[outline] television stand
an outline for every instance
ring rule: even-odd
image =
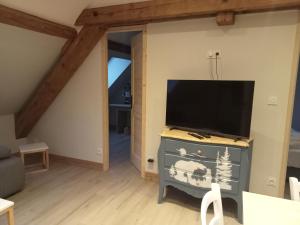
[[[219,138],[229,139],[233,140],[234,143],[241,141],[246,141],[247,143],[247,139],[246,138],[238,137],[231,137],[226,135],[218,134],[212,134],[208,132],[202,131],[194,131],[186,129],[185,131],[186,131],[188,135],[192,136],[201,140],[206,138],[207,139],[215,137],[221,137]],[[169,131],[178,130],[184,131],[180,129],[175,127],[169,127]]]
[[[182,129],[175,127],[169,127],[169,131],[176,130],[186,130],[184,131],[188,132],[188,134],[197,138],[201,139],[206,138],[211,138],[212,134],[211,136],[208,132],[197,131],[190,129],[183,129],[182,127]],[[200,137],[198,137],[196,136],[199,135]],[[201,135],[203,137],[201,138]]]
[[[246,138],[238,137],[232,137],[220,134],[211,134],[208,132],[195,132],[198,134],[206,138],[212,138],[212,136],[224,138],[229,139],[231,139],[235,142],[243,141],[247,141],[247,139]]]
[[[246,139],[239,137],[232,139],[235,141],[233,142],[245,141]]]
[[[169,129],[170,131],[178,129],[179,128],[173,127],[169,127]]]
[[[197,198],[202,198],[211,188],[211,183],[218,183],[221,189],[222,197],[226,198],[230,198],[236,201],[237,205],[237,213],[239,222],[242,223],[243,219],[243,202],[242,193],[249,190],[249,185],[253,144],[253,140],[235,141],[229,138],[213,136],[210,138],[204,138],[200,139],[189,135],[189,131],[175,129],[171,130],[164,130],[161,134],[161,141],[158,153],[159,183],[159,203],[162,203],[167,194],[167,187],[172,186]]]

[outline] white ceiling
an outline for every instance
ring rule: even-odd
[[[140,2],[146,0],[0,0],[0,4],[32,14],[52,21],[71,26],[73,26],[76,20],[82,11],[86,8],[99,7],[120,4],[124,4],[134,2]]]

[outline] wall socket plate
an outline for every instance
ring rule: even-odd
[[[147,166],[148,169],[152,171],[154,168],[154,167],[153,163],[148,163]]]
[[[210,59],[216,59],[216,54],[219,53],[218,59],[221,58],[221,51],[219,50],[208,50],[207,54],[207,58]]]
[[[270,96],[268,99],[268,105],[271,106],[277,106],[278,104],[278,97],[276,96]]]
[[[96,154],[98,155],[102,155],[103,151],[104,150],[100,147],[98,147],[97,150]]]
[[[276,178],[272,177],[268,177],[267,181],[267,185],[272,187],[276,187]]]

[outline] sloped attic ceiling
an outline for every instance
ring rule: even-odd
[[[107,6],[111,5],[124,4],[128,3],[146,1],[144,0],[47,0],[49,1],[41,0],[0,0],[0,4],[35,15],[48,20],[70,26],[74,26],[76,20],[80,14],[85,8],[89,8]]]
[[[61,48],[67,40],[16,27],[3,24],[0,23],[0,115],[11,114],[18,112],[22,106],[29,98],[31,94],[50,69],[60,55]],[[73,27],[77,18],[85,8],[106,6],[111,5],[143,1],[145,0],[53,0],[49,1],[33,0],[0,0],[0,4],[55,22]]]
[[[65,42],[65,39],[55,37],[3,24],[0,23],[0,35],[1,39],[0,44],[0,115],[16,113],[27,99],[44,76],[54,63],[61,51],[61,49]]]

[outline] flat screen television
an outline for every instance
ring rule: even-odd
[[[166,125],[171,128],[176,128],[205,133],[237,138],[249,138],[250,134],[254,89],[255,83],[254,81],[233,81],[199,80],[168,80],[167,96]]]

